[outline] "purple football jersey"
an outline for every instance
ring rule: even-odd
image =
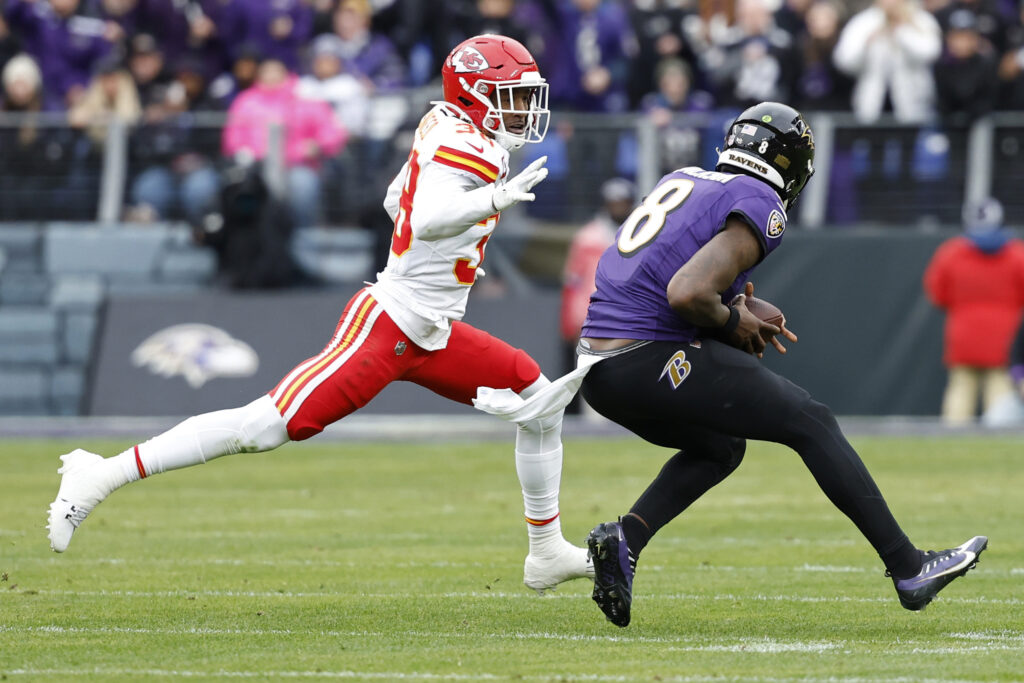
[[[723,228],[729,215],[736,216],[748,224],[761,242],[762,259],[778,246],[786,226],[787,215],[778,194],[764,182],[747,176],[707,171],[694,166],[667,174],[620,227],[615,242],[601,256],[596,275],[596,292],[592,295],[581,337],[689,341],[699,336],[699,328],[687,322],[669,306],[666,292],[669,281],[680,267]],[[739,275],[722,297],[725,304],[743,290],[752,268]]]

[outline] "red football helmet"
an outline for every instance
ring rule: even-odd
[[[508,149],[515,149],[527,142],[540,142],[546,134],[550,113],[547,107],[549,86],[541,76],[535,61],[527,49],[517,41],[506,36],[488,34],[469,38],[455,47],[447,57],[442,70],[443,92],[445,101],[456,108],[478,127],[493,134],[497,142]],[[512,130],[507,129],[504,116],[510,114],[523,114],[522,124],[513,124]],[[525,99],[528,108],[516,108],[517,99],[521,105]]]

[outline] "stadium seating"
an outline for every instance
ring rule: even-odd
[[[128,224],[56,223],[42,224],[0,224],[0,415],[76,415],[82,412],[88,372],[99,327],[101,306],[108,296],[152,294],[193,295],[201,293],[217,274],[216,256],[211,250],[195,245],[187,224],[164,223],[141,226]],[[372,275],[373,234],[360,229],[311,229],[300,232],[295,242],[295,257],[315,279],[328,283],[358,282]]]
[[[164,291],[195,291],[212,278],[216,265],[212,254],[191,244],[187,226],[164,224],[142,227],[135,226],[56,223],[52,224],[6,224],[0,227],[0,362],[0,415],[73,415],[81,413],[88,369],[99,324],[100,304],[112,292]]]

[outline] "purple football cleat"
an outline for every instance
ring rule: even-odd
[[[611,622],[620,627],[629,625],[634,569],[630,562],[628,549],[621,524],[617,522],[608,522],[599,525],[592,530],[587,539],[587,544],[594,567],[595,575],[592,598]]]
[[[898,580],[893,578],[894,584],[901,603],[904,608],[915,611],[924,609],[942,589],[956,578],[964,575],[975,566],[982,551],[986,549],[988,541],[986,536],[976,536],[956,548],[940,551],[928,551],[925,555],[923,564],[919,573],[912,577]],[[892,576],[887,571],[886,576]]]

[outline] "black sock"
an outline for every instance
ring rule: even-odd
[[[633,512],[622,517],[620,521],[626,541],[631,562],[634,568],[640,553],[650,540],[652,533],[645,523],[637,516]]]
[[[893,552],[888,553],[881,558],[891,576],[899,580],[910,578],[917,575],[923,566],[925,554],[914,546],[908,539],[905,544]]]

